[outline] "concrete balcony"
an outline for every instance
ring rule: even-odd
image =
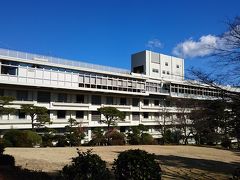
[[[129,105],[104,105],[106,104],[102,105],[102,107],[114,107],[120,110],[120,111],[123,110],[130,110],[131,108],[131,106]]]
[[[65,102],[67,103],[63,102],[52,102],[51,105],[51,109],[58,110],[89,110],[91,106],[91,104],[85,103],[69,103]]]

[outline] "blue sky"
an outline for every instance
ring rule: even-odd
[[[187,0],[170,0],[166,1],[150,0],[77,0],[35,0],[24,1],[2,0],[0,3],[0,20],[1,24],[0,33],[0,47],[60,57],[70,59],[74,59],[92,63],[130,69],[130,57],[132,53],[148,49],[167,54],[172,55],[174,47],[188,40],[199,42],[201,37],[209,35],[218,35],[227,30],[224,23],[227,19],[231,19],[240,14],[240,0],[198,0],[193,1]],[[202,67],[206,66],[206,58],[192,57],[187,56],[185,62],[186,69],[192,66],[197,67]]]

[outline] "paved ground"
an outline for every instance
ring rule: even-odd
[[[148,145],[143,146],[113,146],[91,147],[79,147],[80,150],[85,151],[88,149],[93,149],[93,152],[99,154],[107,163],[110,168],[113,161],[117,156],[119,152],[129,149],[142,149],[157,155],[164,173],[163,175],[163,179],[205,179],[203,180],[212,179],[229,179],[233,170],[236,166],[240,166],[240,152],[236,152],[214,148],[190,146],[170,146]],[[61,169],[65,164],[70,163],[72,157],[77,155],[76,147],[66,147],[64,148],[6,148],[5,154],[10,154],[14,156],[16,160],[16,164],[28,169],[38,170],[48,172],[56,172]]]

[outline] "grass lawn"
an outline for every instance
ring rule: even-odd
[[[92,149],[94,153],[99,155],[107,162],[110,169],[113,161],[117,156],[119,152],[130,149],[141,149],[151,153],[155,153],[158,157],[163,171],[163,179],[205,179],[203,180],[212,179],[229,179],[234,168],[240,165],[240,152],[235,152],[233,151],[207,147],[187,146],[176,146],[144,145],[137,146],[112,146],[90,147],[79,147],[80,150],[85,151],[88,149]],[[14,156],[16,161],[16,165],[28,169],[54,173],[62,169],[63,166],[71,162],[71,158],[77,155],[76,147],[65,147],[63,148],[6,148],[5,154],[9,154]]]

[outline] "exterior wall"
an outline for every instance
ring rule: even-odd
[[[148,76],[149,78],[162,79],[178,81],[183,81],[184,79],[184,60],[179,58],[174,57],[149,51],[143,51],[132,55],[132,70],[133,72],[133,68],[142,65],[144,66],[144,74]]]
[[[96,66],[92,69],[73,66],[76,62],[60,63],[53,63],[57,60],[50,60],[46,57],[36,61],[36,55],[31,55],[18,53],[13,56],[8,53],[3,55],[0,48],[0,91],[6,96],[12,96],[18,99],[13,102],[11,106],[19,110],[22,104],[32,104],[38,106],[44,106],[49,110],[49,114],[52,121],[51,128],[64,128],[67,124],[70,117],[77,119],[85,129],[88,135],[86,139],[91,140],[91,128],[98,127],[106,127],[106,125],[102,124],[95,120],[100,118],[92,112],[97,112],[97,108],[109,106],[113,106],[126,113],[125,121],[118,123],[118,126],[130,127],[143,124],[149,127],[149,132],[156,138],[162,137],[158,127],[163,124],[164,119],[166,125],[170,126],[176,122],[176,113],[179,113],[176,107],[167,104],[165,98],[170,96],[175,97],[201,99],[219,98],[219,92],[206,86],[194,85],[183,80],[184,72],[184,61],[181,59],[149,51],[145,51],[132,55],[132,68],[143,65],[145,75],[141,76],[133,73],[131,74],[123,73],[113,68],[104,67],[104,72],[101,66],[99,71]],[[8,129],[13,128],[26,129],[31,128],[30,117],[20,118],[18,112],[14,114],[0,116],[0,129]],[[50,99],[46,102],[39,102],[38,95],[39,91],[50,93]],[[27,96],[22,99],[18,100],[19,91],[27,91]],[[58,111],[66,111],[65,118],[57,118]],[[94,96],[101,96],[101,103],[97,104],[93,102]],[[83,111],[83,117],[79,118],[76,117],[76,111]],[[84,94],[84,98],[82,102],[77,102],[77,97]],[[140,99],[137,106],[133,105],[134,99]],[[111,104],[106,103],[109,97],[114,98]],[[66,99],[59,100],[59,96],[64,96],[61,94],[66,94]],[[10,68],[11,72],[4,72],[4,68]],[[164,118],[163,113],[169,113],[168,117]],[[126,98],[126,103],[121,99]],[[108,70],[115,70],[112,73]],[[158,70],[153,73],[153,69]],[[101,119],[105,118],[101,115]]]

